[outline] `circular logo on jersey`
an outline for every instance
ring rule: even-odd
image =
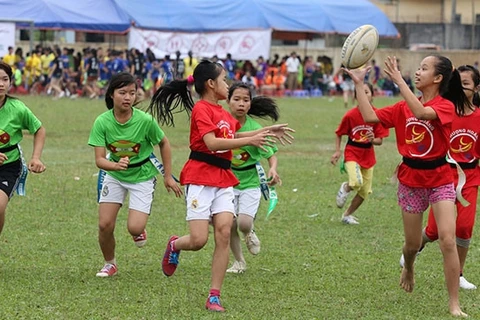
[[[426,155],[432,150],[433,146],[433,135],[431,131],[426,124],[419,122],[411,122],[406,125],[405,134],[405,143],[409,146],[408,150],[409,150],[411,156],[417,157],[421,157]]]
[[[362,127],[364,128],[354,128],[352,131],[353,141],[357,142],[361,142],[366,143],[364,142],[369,142],[368,135],[368,133],[372,131],[373,130],[369,129]]]
[[[465,160],[469,162],[474,160],[473,152],[472,148],[476,140],[474,136],[468,133],[460,133],[451,138],[450,143],[450,148],[448,152],[451,158],[451,154],[462,154],[461,156],[465,158]],[[457,159],[459,157],[454,157]]]
[[[138,143],[133,142],[125,140],[119,140],[108,145],[108,149],[114,154],[119,157],[127,157],[125,156],[132,157],[138,155],[140,148],[140,144]]]
[[[7,144],[10,140],[10,135],[6,132],[5,131],[0,129],[0,146]]]

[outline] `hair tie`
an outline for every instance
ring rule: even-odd
[[[189,75],[187,78],[187,84],[194,84],[194,79],[192,75]]]

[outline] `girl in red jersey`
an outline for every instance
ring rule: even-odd
[[[479,153],[480,145],[478,142],[478,134],[480,131],[480,111],[478,107],[480,104],[480,98],[478,94],[480,87],[480,72],[472,66],[461,66],[457,69],[460,74],[464,91],[471,105],[464,108],[463,115],[455,115],[452,124],[452,132],[450,135],[450,148],[448,154],[449,157],[457,162],[464,171],[466,178],[466,182],[462,189],[462,196],[471,204],[464,206],[456,201],[457,216],[456,221],[456,242],[460,265],[460,287],[464,289],[476,289],[477,287],[465,279],[462,274],[470,243],[475,220],[478,190],[480,183]],[[423,230],[422,239],[422,249],[427,242],[433,242],[439,238],[439,233],[433,210],[430,209],[427,225]],[[455,187],[458,183],[459,179],[455,165],[451,164],[452,170],[455,180]]]
[[[361,114],[358,108],[353,108],[344,115],[339,126],[336,131],[336,138],[335,142],[336,150],[331,158],[331,162],[334,166],[338,161],[341,154],[340,150],[342,135],[347,135],[348,139],[344,153],[344,163],[345,169],[348,175],[348,182],[345,182],[341,185],[336,197],[337,207],[342,208],[345,204],[350,191],[355,190],[357,193],[348,208],[342,215],[341,221],[346,224],[359,224],[356,218],[353,214],[360,206],[371,192],[372,181],[373,177],[373,168],[376,162],[373,145],[381,145],[384,137],[388,137],[389,131],[379,123],[366,123],[363,119]],[[365,83],[363,87],[370,104],[373,102],[373,86],[369,83]]]
[[[215,243],[212,265],[211,289],[206,304],[206,310],[225,312],[220,302],[220,291],[224,278],[229,258],[229,243],[234,214],[234,196],[233,187],[239,183],[230,168],[233,149],[248,145],[263,148],[272,144],[268,136],[275,136],[282,141],[290,142],[291,136],[287,131],[294,131],[284,125],[276,125],[249,132],[235,133],[240,127],[239,122],[218,104],[218,100],[225,100],[228,95],[228,88],[225,69],[219,64],[204,60],[194,70],[193,75],[184,80],[175,80],[159,88],[153,97],[149,108],[157,117],[160,122],[169,125],[173,125],[173,113],[179,110],[191,113],[190,138],[191,155],[181,171],[180,183],[186,186],[187,219],[189,226],[190,234],[181,237],[173,236],[169,239],[162,263],[163,272],[167,276],[172,276],[178,266],[178,258],[181,250],[198,251],[207,243],[209,231],[209,222],[213,224]],[[187,84],[193,84],[201,99],[194,104]]]
[[[366,122],[380,122],[386,127],[395,127],[398,152],[404,157],[398,168],[397,176],[399,181],[398,193],[398,202],[402,210],[405,239],[403,250],[405,261],[400,280],[400,285],[406,292],[412,292],[414,287],[414,261],[422,242],[422,223],[423,213],[431,204],[438,226],[440,247],[444,258],[444,271],[449,297],[449,312],[455,316],[467,316],[461,311],[458,294],[460,267],[455,242],[455,215],[454,204],[456,196],[453,183],[454,177],[446,160],[452,123],[456,112],[461,115],[470,104],[463,91],[459,73],[452,65],[450,60],[442,56],[429,56],[423,59],[415,75],[415,83],[422,96],[417,98],[402,78],[395,57],[388,57],[385,62],[385,72],[399,88],[404,100],[385,108],[373,110],[363,89],[363,79],[370,68],[351,70],[347,70],[355,83],[357,98],[362,116]]]

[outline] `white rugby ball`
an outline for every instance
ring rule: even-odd
[[[371,59],[378,45],[379,39],[378,29],[371,25],[364,25],[359,27],[352,32],[350,34],[344,42],[341,53],[341,61],[344,66],[349,69],[355,69],[363,65]]]

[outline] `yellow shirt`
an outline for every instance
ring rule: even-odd
[[[37,77],[41,75],[41,61],[40,57],[39,57],[34,54],[33,56],[29,56],[26,61],[26,68],[30,73],[30,75],[33,75]]]
[[[42,73],[46,75],[47,74],[49,73],[50,63],[55,59],[55,55],[52,53],[51,53],[48,55],[43,54],[40,58],[41,62]]]
[[[16,60],[16,58],[15,54],[12,53],[11,55],[9,54],[5,55],[2,60],[7,64],[12,67],[13,67]]]
[[[190,57],[187,57],[183,59],[185,66],[184,76],[185,78],[189,76],[189,75],[193,75],[193,72],[195,68],[198,64],[198,60],[196,58],[192,57],[191,66],[190,63]]]

